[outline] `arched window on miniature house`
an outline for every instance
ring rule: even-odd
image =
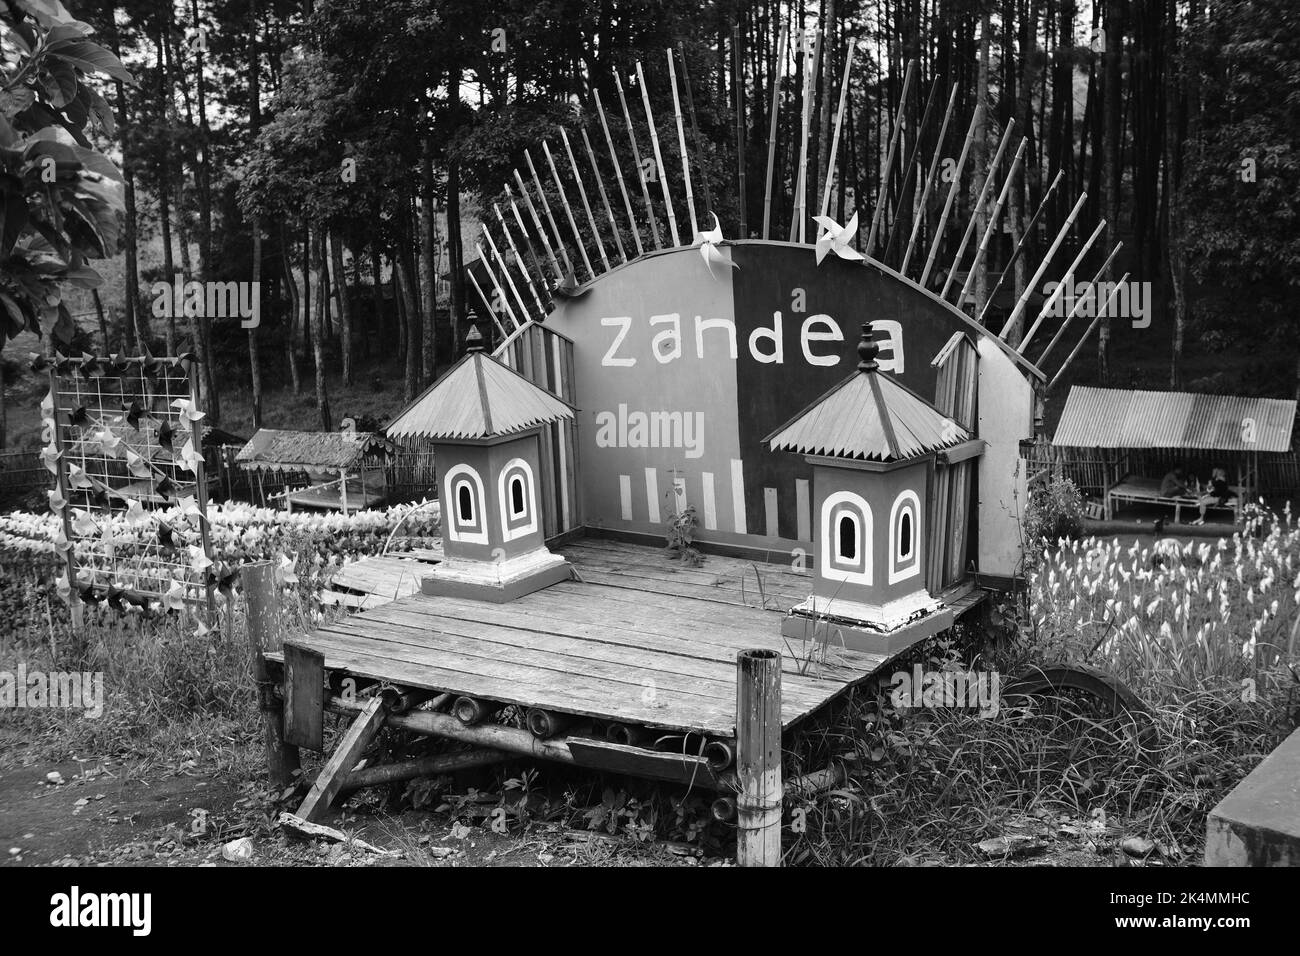
[[[821,539],[820,572],[823,578],[868,585],[872,584],[872,558],[873,524],[870,506],[862,497],[851,492],[841,491],[828,496],[822,504],[820,520]]]
[[[904,490],[898,494],[891,508],[889,553],[890,557],[889,580],[891,584],[917,575],[920,571],[920,505],[918,496],[914,491]]]
[[[484,508],[484,492],[482,480],[477,471],[469,465],[461,464],[449,469],[444,479],[444,520],[449,538],[454,541],[477,544],[488,544],[488,538]]]
[[[500,505],[500,516],[503,540],[508,541],[536,532],[538,527],[536,497],[533,469],[524,458],[514,458],[507,462],[498,475],[498,497]]]

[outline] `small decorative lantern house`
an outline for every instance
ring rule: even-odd
[[[870,323],[862,325],[857,371],[765,439],[772,450],[803,454],[812,467],[814,592],[785,619],[782,632],[788,637],[840,643],[851,649],[891,653],[950,625],[953,616],[927,589],[925,577],[928,489],[937,451],[969,441],[970,433],[878,367]]]
[[[573,408],[486,354],[476,325],[466,338],[467,355],[404,411],[403,418],[417,417],[422,424],[418,432],[432,441],[439,475],[444,558],[422,582],[423,593],[504,602],[572,577],[569,563],[546,548],[543,533],[539,431],[544,425],[574,416]]]

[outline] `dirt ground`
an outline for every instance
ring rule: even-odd
[[[189,770],[141,778],[119,762],[95,760],[72,763],[9,768],[0,772],[0,866],[214,866],[293,865],[572,866],[576,865],[663,866],[730,865],[730,861],[676,845],[639,845],[627,839],[580,833],[550,823],[502,834],[434,812],[407,811],[399,815],[344,813],[325,822],[374,849],[353,844],[303,839],[272,824],[279,812],[274,796],[255,786]],[[252,842],[252,858],[238,863],[223,858],[223,846],[247,836]],[[49,783],[49,774],[58,774],[61,782]]]
[[[260,786],[185,767],[142,775],[110,759],[13,767],[0,771],[0,866],[527,866],[732,866],[730,855],[707,855],[683,844],[637,843],[629,838],[573,831],[560,824],[539,823],[497,834],[488,825],[443,813],[410,810],[394,815],[363,808],[337,814],[326,823],[346,833],[355,843],[304,839],[273,823],[282,807]],[[1006,831],[1007,854],[974,864],[1049,867],[1162,865],[1158,854],[1139,861],[1121,851],[1113,823],[1107,839],[1083,839],[1082,827],[1031,820]],[[223,857],[223,847],[246,837],[252,844],[251,858],[234,862]],[[910,863],[921,866],[951,865],[952,861],[921,855]]]

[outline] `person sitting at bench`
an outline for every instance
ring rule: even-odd
[[[1233,494],[1228,482],[1227,470],[1216,466],[1212,471],[1211,478],[1204,489],[1198,500],[1200,516],[1192,523],[1196,525],[1204,524],[1207,509],[1211,506],[1220,507],[1226,507]]]
[[[1195,493],[1188,487],[1188,481],[1185,469],[1181,467],[1176,467],[1164,476],[1161,482],[1159,493],[1162,498],[1196,497]]]

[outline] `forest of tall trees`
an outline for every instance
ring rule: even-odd
[[[1300,207],[1300,9],[1285,0],[714,0],[501,0],[74,0],[67,9],[123,60],[132,78],[105,77],[100,89],[116,116],[115,131],[95,133],[123,172],[122,283],[93,290],[108,350],[194,351],[202,361],[204,402],[219,423],[224,393],[251,389],[255,424],[268,389],[314,390],[321,428],[336,427],[327,392],[334,375],[350,384],[366,364],[397,356],[409,399],[452,359],[468,310],[487,308],[465,280],[478,220],[505,198],[526,150],[561,126],[602,146],[601,114],[622,128],[621,98],[634,98],[637,61],[667,143],[673,114],[665,49],[680,46],[695,142],[696,186],[728,237],[793,234],[803,79],[812,79],[805,195],[822,196],[846,53],[853,51],[829,213],[840,224],[858,214],[860,249],[875,226],[874,257],[937,289],[966,222],[985,223],[993,197],[976,202],[994,160],[1011,180],[997,238],[973,265],[971,314],[992,314],[1024,292],[1034,264],[1087,192],[1060,259],[1076,251],[1103,217],[1106,233],[1090,254],[1088,274],[1122,241],[1108,274],[1151,284],[1155,307],[1150,328],[1131,330],[1103,320],[1092,361],[1078,363],[1076,375],[1104,382],[1287,394],[1300,391]],[[187,279],[260,281],[263,301],[259,329],[202,317],[158,318],[150,307],[150,285],[179,273]],[[945,190],[925,187],[968,150],[954,209],[944,217]],[[930,271],[910,247],[925,249],[942,228],[945,253]],[[623,169],[636,168],[624,136],[610,141]],[[141,266],[145,244],[161,244],[159,265]],[[632,110],[632,125],[645,136],[645,114]],[[880,181],[894,139],[898,159]],[[770,147],[776,186],[765,188]]]

